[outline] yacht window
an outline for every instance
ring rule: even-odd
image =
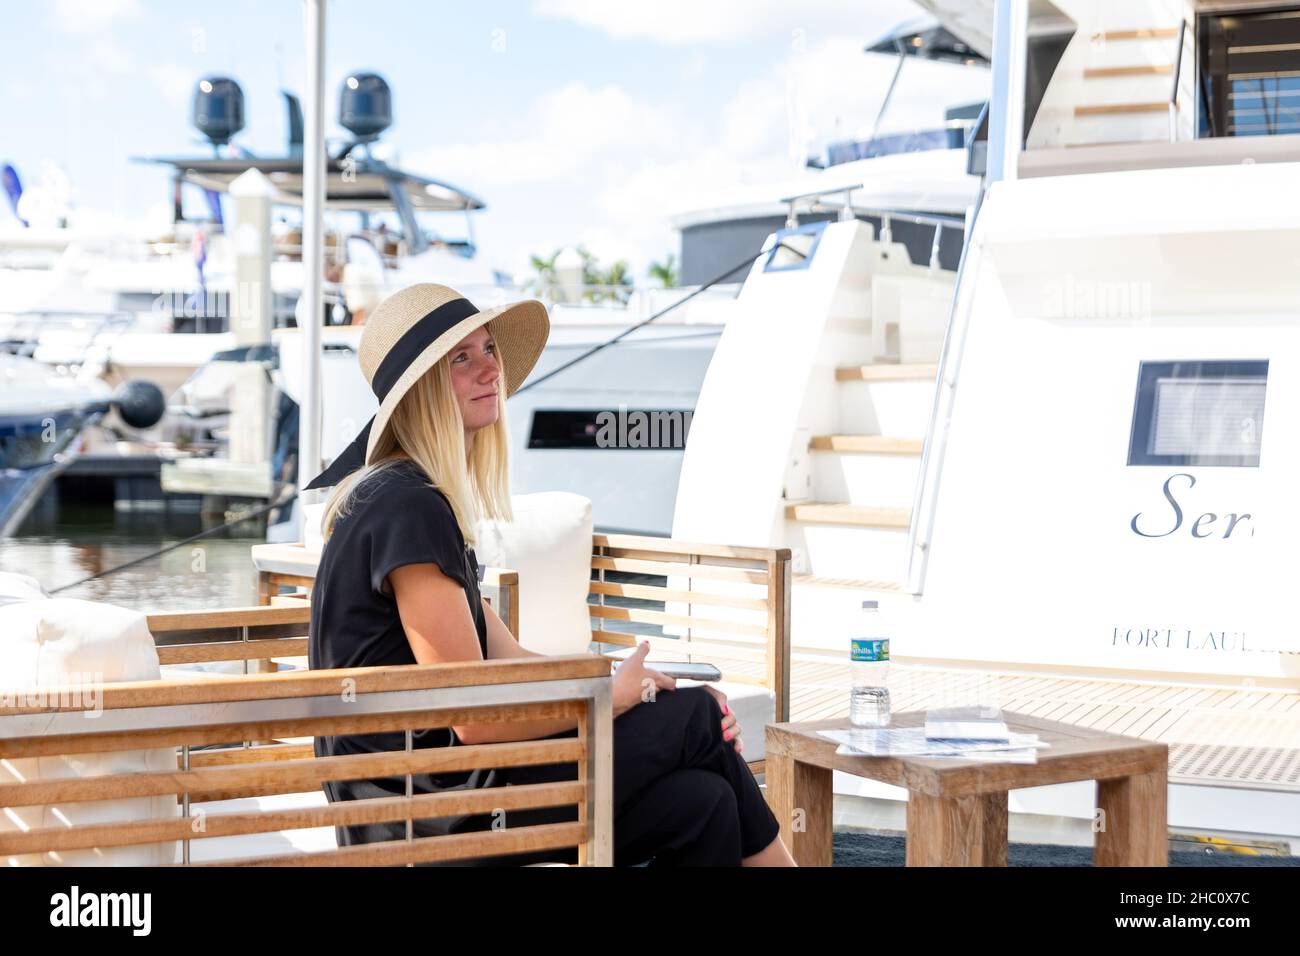
[[[768,254],[763,267],[764,272],[799,270],[808,268],[814,257],[827,221],[813,221],[797,227],[778,230],[775,235],[777,240]]]
[[[1198,20],[1199,78],[1199,137],[1230,137],[1300,133],[1300,9],[1244,13],[1207,14]]]
[[[1128,459],[1128,465],[1185,465],[1258,467],[1261,448],[1268,361],[1193,361],[1143,363],[1140,369]]]

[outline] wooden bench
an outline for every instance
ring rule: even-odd
[[[179,813],[175,818],[39,827],[22,832],[0,832],[0,857],[176,842],[178,862],[235,865],[397,865],[576,847],[582,865],[612,865],[612,713],[609,662],[593,654],[544,659],[227,675],[169,674],[161,680],[106,685],[85,696],[71,691],[41,706],[7,706],[0,713],[0,760],[175,748],[176,770],[0,783],[0,809],[175,795]],[[264,660],[305,655],[309,607],[283,606],[151,615],[149,622],[165,665]],[[577,738],[412,750],[411,731],[463,723],[575,717]],[[411,794],[410,774],[577,762],[576,781],[429,794]],[[412,819],[576,805],[577,822],[414,838]],[[338,848],[329,829],[318,849],[305,849],[294,837],[315,828],[406,820],[406,840]],[[405,751],[315,758],[311,736],[406,731]],[[326,804],[320,788],[323,781],[407,776],[407,796]],[[96,700],[103,713],[88,720],[81,700]],[[286,795],[301,795],[296,805],[278,806]],[[232,837],[226,852],[207,849]]]
[[[255,546],[261,605],[250,608],[152,614],[147,618],[164,670],[164,679],[96,688],[103,715],[91,721],[76,707],[5,708],[0,714],[0,760],[174,748],[176,770],[0,783],[0,808],[174,795],[179,815],[173,818],[41,827],[0,833],[0,857],[174,842],[179,863],[243,865],[391,865],[476,858],[575,846],[582,864],[612,864],[612,720],[609,660],[598,654],[459,664],[306,671],[309,595],[279,595],[283,586],[310,588],[318,555],[298,546]],[[654,660],[705,660],[718,665],[742,725],[746,705],[760,718],[759,727],[746,729],[747,757],[763,742],[762,726],[789,719],[789,551],[696,544],[626,535],[594,535],[591,562],[591,646],[609,658],[627,652],[640,640],[650,640]],[[576,739],[422,749],[316,759],[312,736],[414,730],[477,721],[526,720],[573,716],[581,728]],[[320,788],[323,781],[559,762],[577,762],[577,781],[328,804]],[[332,827],[564,805],[577,806],[578,822],[421,838],[386,843],[338,848]],[[515,634],[519,627],[519,574],[489,568],[482,589]],[[746,689],[760,693],[746,704],[739,697]],[[750,760],[756,774],[764,770],[763,760]]]
[[[764,724],[790,720],[790,550],[693,543],[666,538],[598,533],[593,535],[589,595],[592,648],[612,658],[627,653],[640,639],[651,642],[650,659],[715,663],[723,673],[722,688],[735,703],[752,771],[763,773]],[[279,593],[282,587],[311,588],[320,552],[292,544],[254,546],[253,559],[259,571],[258,595],[263,602],[302,600]],[[519,574],[512,570],[487,568],[481,590],[516,636],[526,640],[519,630]]]

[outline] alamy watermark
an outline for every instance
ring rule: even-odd
[[[134,936],[149,936],[151,931],[151,892],[81,892],[79,885],[72,885],[68,892],[54,894],[50,900],[50,925],[54,927],[122,927],[131,929]]]
[[[594,419],[597,427],[595,438],[597,447],[627,449],[637,448],[672,449],[684,449],[693,414],[690,410],[656,411],[630,410],[624,405],[620,405],[617,412],[607,410],[599,412]]]
[[[1051,319],[1117,320],[1149,320],[1152,315],[1152,283],[1147,281],[1107,280],[1077,277],[1066,273],[1059,281],[1048,281],[1043,288],[1043,309],[1045,317]]]
[[[70,672],[59,676],[58,681],[50,681],[18,689],[0,687],[0,712],[12,708],[20,708],[80,710],[85,717],[93,719],[103,715],[102,689],[104,682],[103,672]]]

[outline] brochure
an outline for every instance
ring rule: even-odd
[[[1011,752],[1021,757],[1035,754],[1037,749],[1049,746],[1036,735],[1011,733],[1008,740],[1003,742],[983,741],[928,739],[923,727],[901,728],[851,728],[843,730],[822,730],[819,734],[840,744],[842,748],[839,752],[870,756],[957,756],[970,759],[983,759],[974,755],[988,753],[991,759],[1002,760]]]

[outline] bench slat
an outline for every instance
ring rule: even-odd
[[[230,641],[159,646],[157,650],[159,663],[163,665],[240,660],[259,660],[274,657],[300,657],[307,654],[307,638],[285,638],[268,640]]]
[[[625,558],[593,556],[591,564],[593,569],[696,579],[705,579],[743,582],[762,585],[767,583],[766,572],[711,566],[641,560]]]
[[[391,732],[414,728],[446,727],[466,723],[492,723],[523,719],[562,719],[583,718],[586,705],[580,700],[567,701],[549,701],[471,708],[449,708],[405,711],[397,713],[247,721],[198,727],[176,727],[133,731],[0,739],[0,758],[17,758],[171,747],[233,744],[248,740],[268,740],[292,737]]]
[[[195,704],[336,695],[346,686],[357,694],[379,691],[397,691],[512,684],[539,681],[582,679],[607,676],[602,659],[589,655],[355,668],[320,671],[260,674],[199,681],[160,680],[109,684],[97,689],[95,694],[75,694],[73,688],[62,689],[69,699],[97,699],[105,709]],[[49,705],[16,704],[5,708],[4,716],[56,712],[80,712],[91,708],[79,705]]]
[[[301,606],[261,606],[213,610],[160,612],[147,615],[146,620],[151,633],[197,629],[251,626],[274,624],[307,624],[310,619],[310,608]]]
[[[675,615],[649,609],[620,607],[605,605],[591,605],[588,610],[591,616],[598,619],[688,627],[693,629],[760,637],[766,637],[766,628],[761,625],[732,621],[722,621],[695,616]]]
[[[0,833],[0,856],[6,855],[134,845],[245,835],[324,826],[338,826],[387,822],[465,814],[559,806],[575,804],[585,799],[585,787],[580,782],[557,782],[481,789],[340,802],[324,806],[253,812],[207,813],[165,820],[145,820],[69,827],[45,827],[23,832]]]
[[[684,591],[655,586],[610,582],[593,581],[590,585],[589,594],[643,599],[655,601],[688,603],[694,605],[703,605],[724,607],[767,612],[767,602],[759,598],[749,598],[699,591]]]
[[[242,858],[198,864],[206,867],[223,866],[397,866],[412,863],[465,859],[580,846],[587,838],[584,824],[575,822],[432,837],[344,847],[331,851],[290,854],[266,858]]]
[[[621,534],[594,534],[593,547],[630,548],[676,554],[692,554],[708,557],[741,558],[763,561],[776,561],[789,560],[791,555],[790,549],[779,548],[775,549],[686,542],[675,539]]]
[[[188,793],[192,799],[211,799],[211,793],[261,795],[281,787],[276,792],[302,792],[319,787],[325,781],[375,778],[413,773],[441,773],[493,767],[512,767],[574,762],[587,759],[581,741],[562,739],[448,747],[340,756],[170,772],[141,772],[57,780],[43,780],[0,785],[0,806],[13,807]]]

